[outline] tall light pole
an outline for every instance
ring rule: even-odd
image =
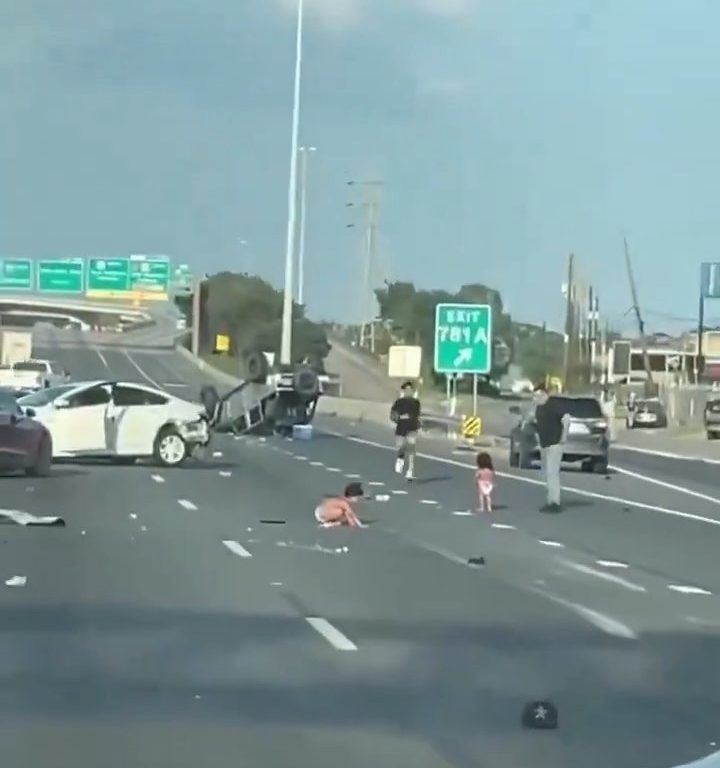
[[[294,95],[292,122],[290,171],[288,194],[288,207],[287,242],[285,262],[285,271],[280,360],[280,365],[290,365],[292,361],[292,335],[294,282],[293,276],[296,224],[299,128],[302,64],[303,34],[303,16],[304,9],[303,0],[297,0],[297,26]]]
[[[298,259],[298,288],[297,301],[299,305],[304,305],[304,272],[306,229],[307,201],[307,178],[308,158],[309,154],[317,151],[317,147],[300,147],[299,150],[302,156],[301,183],[301,203],[300,226],[300,239]]]

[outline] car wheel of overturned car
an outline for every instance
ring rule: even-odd
[[[604,459],[593,462],[592,467],[592,471],[596,474],[607,475],[609,470],[608,461]]]
[[[176,428],[169,426],[165,426],[159,431],[154,444],[153,455],[156,462],[161,465],[167,467],[175,467],[181,465],[188,455],[188,448],[187,444]]]
[[[245,378],[254,383],[266,383],[269,369],[267,358],[262,352],[254,351],[245,355],[244,362]]]
[[[311,368],[301,368],[294,373],[293,378],[293,388],[302,398],[311,399],[318,395],[320,388],[320,383],[317,375]]]
[[[27,471],[27,475],[35,477],[47,477],[51,474],[52,468],[52,443],[50,437],[46,437],[41,440],[36,458],[34,463]]]
[[[511,446],[509,458],[509,463],[510,467],[515,468],[519,468],[519,454],[514,450],[514,446]]]
[[[524,451],[520,450],[518,458],[518,464],[519,468],[524,469],[532,469],[532,460],[528,454]]]

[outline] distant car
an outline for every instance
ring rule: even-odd
[[[704,411],[704,424],[708,440],[717,439],[720,434],[720,396],[715,395],[710,397],[706,403]]]
[[[173,467],[181,465],[197,447],[207,445],[210,440],[210,427],[203,405],[183,400],[158,389],[135,383],[103,380],[50,387],[18,400],[21,409],[32,408],[37,419],[45,425],[52,435],[55,458],[103,457],[124,461],[150,457],[163,466]]]
[[[13,387],[19,390],[26,389],[38,389],[51,387],[66,382],[69,378],[68,373],[54,361],[30,359],[25,361],[15,363],[12,367],[11,378],[5,382],[7,386]]]
[[[571,417],[567,429],[562,460],[569,463],[582,462],[583,471],[604,474],[608,471],[609,441],[607,420],[597,399],[593,397],[574,397],[553,395],[552,399],[556,401],[561,409]],[[541,459],[539,439],[536,428],[534,407],[523,416],[521,410],[517,405],[510,409],[511,413],[521,416],[520,422],[511,430],[509,459],[511,467],[530,468]]]
[[[656,428],[666,428],[668,424],[666,411],[663,402],[656,398],[649,399],[635,400],[633,408],[628,410],[626,418],[626,425],[628,429],[632,429],[641,427]]]
[[[34,419],[34,411],[30,408],[21,409],[12,393],[0,390],[0,470],[5,471],[23,470],[29,475],[41,477],[48,476],[51,472],[53,450],[51,436],[48,430],[38,421]]]

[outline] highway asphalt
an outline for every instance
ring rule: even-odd
[[[178,470],[71,463],[57,465],[50,479],[1,478],[2,507],[65,517],[66,528],[0,527],[0,716],[3,766],[55,768],[93,764],[163,768],[204,765],[355,767],[486,768],[668,768],[716,751],[720,689],[720,574],[715,553],[720,543],[720,502],[696,462],[675,463],[672,476],[664,458],[617,451],[609,479],[570,471],[564,474],[566,511],[544,516],[539,473],[511,470],[498,452],[497,510],[490,518],[473,514],[472,457],[441,441],[424,440],[414,485],[394,476],[388,430],[329,417],[320,420],[312,441],[218,436],[204,458]],[[172,350],[65,344],[43,336],[34,354],[58,359],[77,379],[109,377],[155,383],[180,396],[195,398],[205,376]],[[390,497],[361,505],[366,530],[318,530],[311,513],[319,500],[358,476],[371,494]],[[525,701],[548,698],[558,705],[561,725],[555,732],[524,731],[519,722]],[[25,587],[2,586],[12,576],[27,576]],[[483,557],[484,565],[470,567],[467,559]]]

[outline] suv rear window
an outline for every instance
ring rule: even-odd
[[[580,398],[554,397],[558,402],[564,411],[574,418],[579,419],[602,419],[604,415],[598,401],[594,398]]]
[[[14,363],[13,369],[16,371],[34,372],[43,373],[47,371],[47,365],[43,362],[25,361],[27,362]]]

